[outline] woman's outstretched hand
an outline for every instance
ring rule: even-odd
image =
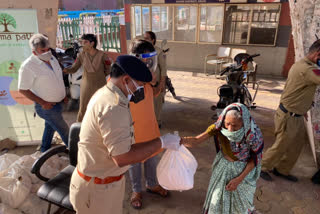
[[[183,145],[187,147],[192,147],[192,143],[189,141],[188,142],[188,137],[182,137],[180,143],[180,145]]]

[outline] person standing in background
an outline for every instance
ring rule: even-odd
[[[161,92],[158,96],[154,98],[154,107],[155,113],[159,127],[160,129],[162,124],[161,117],[162,107],[165,100],[165,91],[166,87],[165,82],[167,75],[167,70],[166,57],[162,49],[156,46],[156,36],[154,32],[150,31],[146,31],[144,35],[144,39],[152,43],[156,50],[158,55],[158,63],[156,71],[156,81],[155,85],[152,86],[157,88],[160,84]]]
[[[96,49],[97,45],[97,39],[95,35],[91,34],[84,34],[81,38],[81,42],[84,50],[80,53],[72,67],[64,69],[63,72],[70,74],[75,73],[83,65],[84,70],[81,83],[80,92],[80,105],[78,114],[77,119],[78,122],[81,122],[83,118],[86,111],[87,105],[92,96],[99,88],[103,87],[106,83],[106,77],[110,72],[111,61],[105,52],[100,50]]]

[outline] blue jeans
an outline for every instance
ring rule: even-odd
[[[140,192],[142,191],[141,180],[142,169],[141,167],[143,163],[144,166],[144,174],[146,182],[146,186],[151,187],[158,185],[158,183],[156,175],[156,169],[158,162],[158,158],[159,157],[155,156],[142,163],[137,163],[132,165],[131,166],[129,170],[129,174],[133,192]]]
[[[69,128],[62,116],[62,103],[58,103],[54,105],[52,109],[46,110],[42,108],[40,104],[36,103],[35,106],[36,113],[42,118],[45,120],[45,127],[42,139],[41,152],[45,152],[46,150],[50,149],[53,136],[55,131],[57,131],[61,137],[66,146],[68,143]]]

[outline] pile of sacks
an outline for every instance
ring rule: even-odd
[[[14,154],[5,154],[0,156],[0,214],[46,214],[48,203],[38,198],[36,194],[38,190],[43,183],[43,181],[39,180],[35,175],[31,173],[31,168],[35,160],[39,158],[41,154],[39,151],[31,155],[26,155],[21,157]],[[62,169],[68,165],[68,158],[55,155],[46,161],[44,165],[41,168],[41,174],[46,177],[51,178],[58,174]],[[59,208],[56,206],[51,206],[51,213],[55,213]]]

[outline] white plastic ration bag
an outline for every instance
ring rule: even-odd
[[[171,150],[167,150],[163,155],[157,167],[157,176],[159,184],[164,188],[168,190],[176,190],[180,191],[192,189],[194,184],[194,175],[196,171],[198,165],[196,160],[189,150],[183,145],[181,145],[178,151]]]

